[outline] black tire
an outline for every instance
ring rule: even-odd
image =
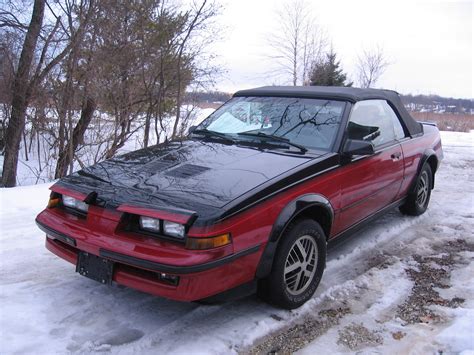
[[[322,277],[326,261],[326,238],[324,232],[318,223],[309,219],[302,219],[294,222],[287,228],[279,243],[275,256],[271,273],[266,279],[260,280],[258,287],[258,295],[267,302],[278,307],[286,309],[293,309],[301,306],[312,297],[318,286]],[[307,260],[303,260],[303,255],[300,248],[304,247],[305,251],[308,245],[307,255]],[[309,251],[312,247],[316,252]],[[296,266],[295,270],[287,271]],[[310,264],[313,259],[313,266]],[[312,276],[307,276],[308,272]],[[300,290],[297,290],[300,285]]]
[[[406,202],[398,209],[404,214],[414,216],[418,216],[422,214],[427,210],[430,199],[433,182],[433,177],[431,168],[429,164],[425,163],[422,168],[417,178],[416,186],[415,191],[409,194]]]

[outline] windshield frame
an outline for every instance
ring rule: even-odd
[[[211,114],[204,119],[203,121],[193,128],[196,130],[203,130],[214,131],[208,128],[206,124],[217,111],[226,106],[234,99],[248,99],[257,98],[280,99],[284,98],[293,99],[300,99],[321,100],[325,101],[338,102],[342,103],[342,109],[332,142],[328,147],[314,147],[305,145],[300,142],[291,140],[292,143],[298,144],[304,146],[308,152],[338,152],[343,136],[344,131],[342,128],[350,112],[351,104],[350,102],[344,99],[337,98],[317,97],[292,96],[256,95],[250,96],[235,96],[231,98],[219,107]],[[229,139],[236,140],[236,143],[245,142],[245,139],[258,140],[258,137],[246,137],[237,133],[228,133],[218,132],[221,134],[227,135]],[[262,144],[265,145],[264,138],[262,140]],[[254,130],[250,130],[247,132],[251,132]],[[254,131],[258,132],[261,130],[256,130]],[[280,142],[280,144],[284,144],[284,142]],[[282,138],[287,138],[283,136]]]

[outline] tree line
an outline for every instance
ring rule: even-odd
[[[449,111],[456,113],[462,113],[466,112],[469,113],[474,111],[474,100],[470,99],[463,99],[442,97],[437,95],[402,95],[402,101],[407,105],[411,104],[416,106],[425,107],[431,107],[440,106],[449,107],[452,109]]]
[[[78,159],[77,153],[86,143],[85,134],[98,111],[108,116],[96,123],[102,126],[93,143],[98,147],[96,161],[112,157],[139,127],[143,130],[143,147],[156,143],[168,136],[175,138],[182,134],[185,117],[181,107],[188,86],[205,87],[220,70],[213,65],[212,54],[207,51],[217,31],[214,21],[220,10],[217,4],[208,0],[196,0],[185,5],[172,0],[35,0],[31,3],[20,0],[7,0],[0,10],[0,99],[3,113],[4,151],[2,186],[15,187],[20,143],[31,149],[34,136],[46,139],[56,165],[54,178],[59,178],[72,171],[74,162]]]

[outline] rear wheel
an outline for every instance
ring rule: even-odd
[[[417,216],[423,214],[427,209],[429,202],[431,194],[431,190],[433,183],[433,177],[431,168],[429,164],[425,163],[422,168],[418,177],[417,182],[416,188],[414,192],[408,195],[407,201],[400,207],[400,211],[405,214],[410,215]]]
[[[284,234],[276,252],[274,262],[271,273],[267,279],[261,281],[259,285],[259,295],[265,300],[270,303],[283,308],[290,309],[299,307],[312,297],[321,279],[324,270],[326,258],[326,239],[323,230],[317,222],[305,218],[290,225]]]

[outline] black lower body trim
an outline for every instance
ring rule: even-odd
[[[196,301],[195,302],[208,305],[219,304],[232,301],[238,300],[251,295],[255,294],[257,290],[257,280],[255,279],[251,281],[243,284],[231,289],[224,291],[213,296],[207,297],[207,298]]]
[[[39,228],[45,233],[51,237],[52,237],[70,245],[75,246],[76,246],[76,242],[74,238],[68,236],[56,231],[45,225],[37,220],[36,219],[36,223]]]
[[[255,253],[260,249],[260,245],[257,245],[234,254],[202,264],[187,266],[175,266],[153,262],[148,260],[137,258],[103,249],[100,249],[100,256],[109,259],[139,268],[160,272],[175,274],[186,274],[204,271],[224,265],[244,256]]]
[[[402,199],[395,201],[378,211],[355,224],[344,231],[335,236],[328,240],[328,250],[332,249],[346,242],[348,237],[352,236],[355,233],[369,226],[371,222],[395,208],[400,206],[406,201],[406,197],[402,198]]]

